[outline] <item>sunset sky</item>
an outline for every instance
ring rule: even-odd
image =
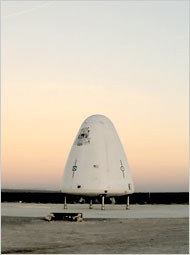
[[[159,1],[1,1],[2,48],[1,52],[2,74],[1,94],[2,102],[2,188],[39,189],[58,190],[68,154],[78,130],[84,119],[93,114],[102,114],[110,118],[116,128],[126,152],[134,182],[136,191],[188,191],[189,137],[189,34],[189,1]]]

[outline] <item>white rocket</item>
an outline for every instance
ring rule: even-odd
[[[121,143],[118,135],[111,121],[106,117],[102,115],[92,115],[85,120],[82,124],[75,139],[68,157],[64,171],[61,187],[61,193],[90,196],[117,196],[126,195],[134,193],[134,186],[125,152]]]

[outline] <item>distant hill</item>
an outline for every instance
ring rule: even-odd
[[[14,192],[19,193],[60,193],[60,191],[58,190],[40,190],[24,189],[1,189],[1,192],[7,192],[16,193]]]
[[[41,190],[19,189],[1,189],[1,202],[18,202],[20,201],[28,203],[59,203],[64,204],[64,198],[65,194],[60,192],[59,190],[51,191],[53,190]],[[178,204],[189,204],[189,192],[136,192],[130,195],[130,203],[133,204],[169,204],[173,203]],[[90,197],[88,197],[77,195],[73,195],[67,194],[67,202],[70,203],[85,203],[83,202],[90,203]],[[126,196],[119,196],[114,198],[116,204],[126,204]],[[101,197],[99,196],[97,197],[93,197],[93,203],[101,203]],[[105,203],[112,203],[112,199],[108,197],[105,197]]]

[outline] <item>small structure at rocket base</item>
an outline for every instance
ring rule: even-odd
[[[64,194],[83,195],[92,197],[95,196],[102,196],[102,205],[101,209],[104,209],[104,197],[107,196],[111,197],[118,196],[127,195],[127,199],[126,209],[129,209],[129,197],[128,195],[134,193],[134,185],[130,171],[126,155],[116,130],[112,122],[106,117],[102,115],[93,115],[85,119],[80,128],[74,141],[65,166],[63,177],[61,184],[61,190]],[[65,195],[64,208],[67,208],[66,199]],[[91,200],[89,208],[92,208],[92,200]]]

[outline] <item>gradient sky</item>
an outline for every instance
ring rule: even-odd
[[[188,191],[188,174],[189,152],[188,143],[189,135],[188,131],[189,59],[189,1],[168,1],[36,1],[1,1],[2,33],[2,140],[2,188],[50,189],[54,190],[59,189],[61,178],[67,157],[77,132],[84,119],[93,114],[102,114],[110,118],[117,130],[127,155],[135,185],[136,191]]]

